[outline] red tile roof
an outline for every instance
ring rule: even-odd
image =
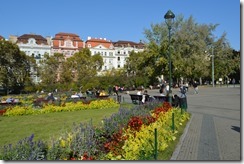
[[[90,43],[92,49],[92,47],[95,47],[99,45],[102,45],[107,48],[109,49],[111,47],[112,43],[110,40],[108,40],[101,38],[91,38],[86,41],[86,46],[87,48]]]
[[[32,34],[23,34],[25,35],[21,35],[21,36],[17,38],[17,43],[21,43],[20,42],[24,43],[28,43],[28,39],[33,38],[36,40],[36,44],[41,44],[48,45],[47,40],[48,39],[46,39],[40,35]]]
[[[113,42],[113,45],[116,47],[133,47],[140,48],[144,48],[145,45],[140,41],[139,43],[134,42],[130,41],[126,41],[120,40],[116,42]]]
[[[73,33],[69,33],[59,32],[61,33],[57,33],[53,39],[54,40],[62,40],[69,39],[75,41],[82,41],[78,35]]]
[[[0,35],[0,40],[5,39],[5,38]]]

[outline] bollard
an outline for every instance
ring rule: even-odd
[[[155,145],[154,148],[155,146],[154,153],[154,159],[157,160],[157,129],[155,127],[155,134],[154,132],[155,140]]]
[[[174,113],[172,113],[172,130],[174,134],[175,125],[174,127]]]

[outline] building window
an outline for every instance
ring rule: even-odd
[[[64,43],[66,47],[72,47],[72,43],[71,40],[66,40],[68,41],[64,41],[66,42]]]
[[[113,52],[109,52],[109,56],[113,56]]]
[[[118,65],[118,68],[120,68],[120,65]]]
[[[120,54],[120,51],[118,51],[118,54]]]
[[[104,54],[106,57],[107,53],[107,52],[105,52]]]
[[[92,47],[91,46],[91,44],[88,44],[88,48]]]
[[[120,61],[120,57],[118,57],[118,61]]]

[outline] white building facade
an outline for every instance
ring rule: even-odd
[[[136,53],[144,51],[144,44],[140,42],[138,43],[133,42],[129,41],[118,41],[113,43],[114,47],[115,55],[116,60],[114,61],[115,67],[116,68],[123,68],[126,63],[126,60],[129,56],[132,51],[134,51]]]
[[[131,51],[132,52],[133,51],[137,53],[138,52],[140,52],[144,50],[144,44],[140,42],[141,43],[137,43],[129,41],[125,41],[111,42],[112,41],[105,39],[107,38],[94,38],[88,37],[87,41],[86,42],[86,47],[90,50],[92,55],[99,54],[102,56],[104,64],[101,71],[111,70],[112,68],[116,69],[123,68],[126,63],[126,58],[129,57]]]
[[[22,35],[16,39],[11,38],[14,40],[16,40],[16,43],[21,51],[25,52],[26,55],[34,57],[38,66],[40,65],[40,61],[44,58],[44,54],[46,54],[50,55],[51,53],[51,38],[49,37],[45,38],[40,35],[32,34],[26,34]],[[37,73],[35,68],[31,68],[31,78],[32,78],[34,83],[36,83],[40,82],[40,77],[38,77]]]

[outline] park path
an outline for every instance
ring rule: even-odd
[[[241,160],[241,140],[240,125],[241,121],[240,87],[228,86],[230,87],[219,87],[213,88],[209,87],[200,87],[199,94],[194,94],[191,90],[187,97],[188,105],[187,111],[192,114],[191,118],[172,157],[171,160],[199,160],[203,161],[208,160],[212,161],[215,160]]]

